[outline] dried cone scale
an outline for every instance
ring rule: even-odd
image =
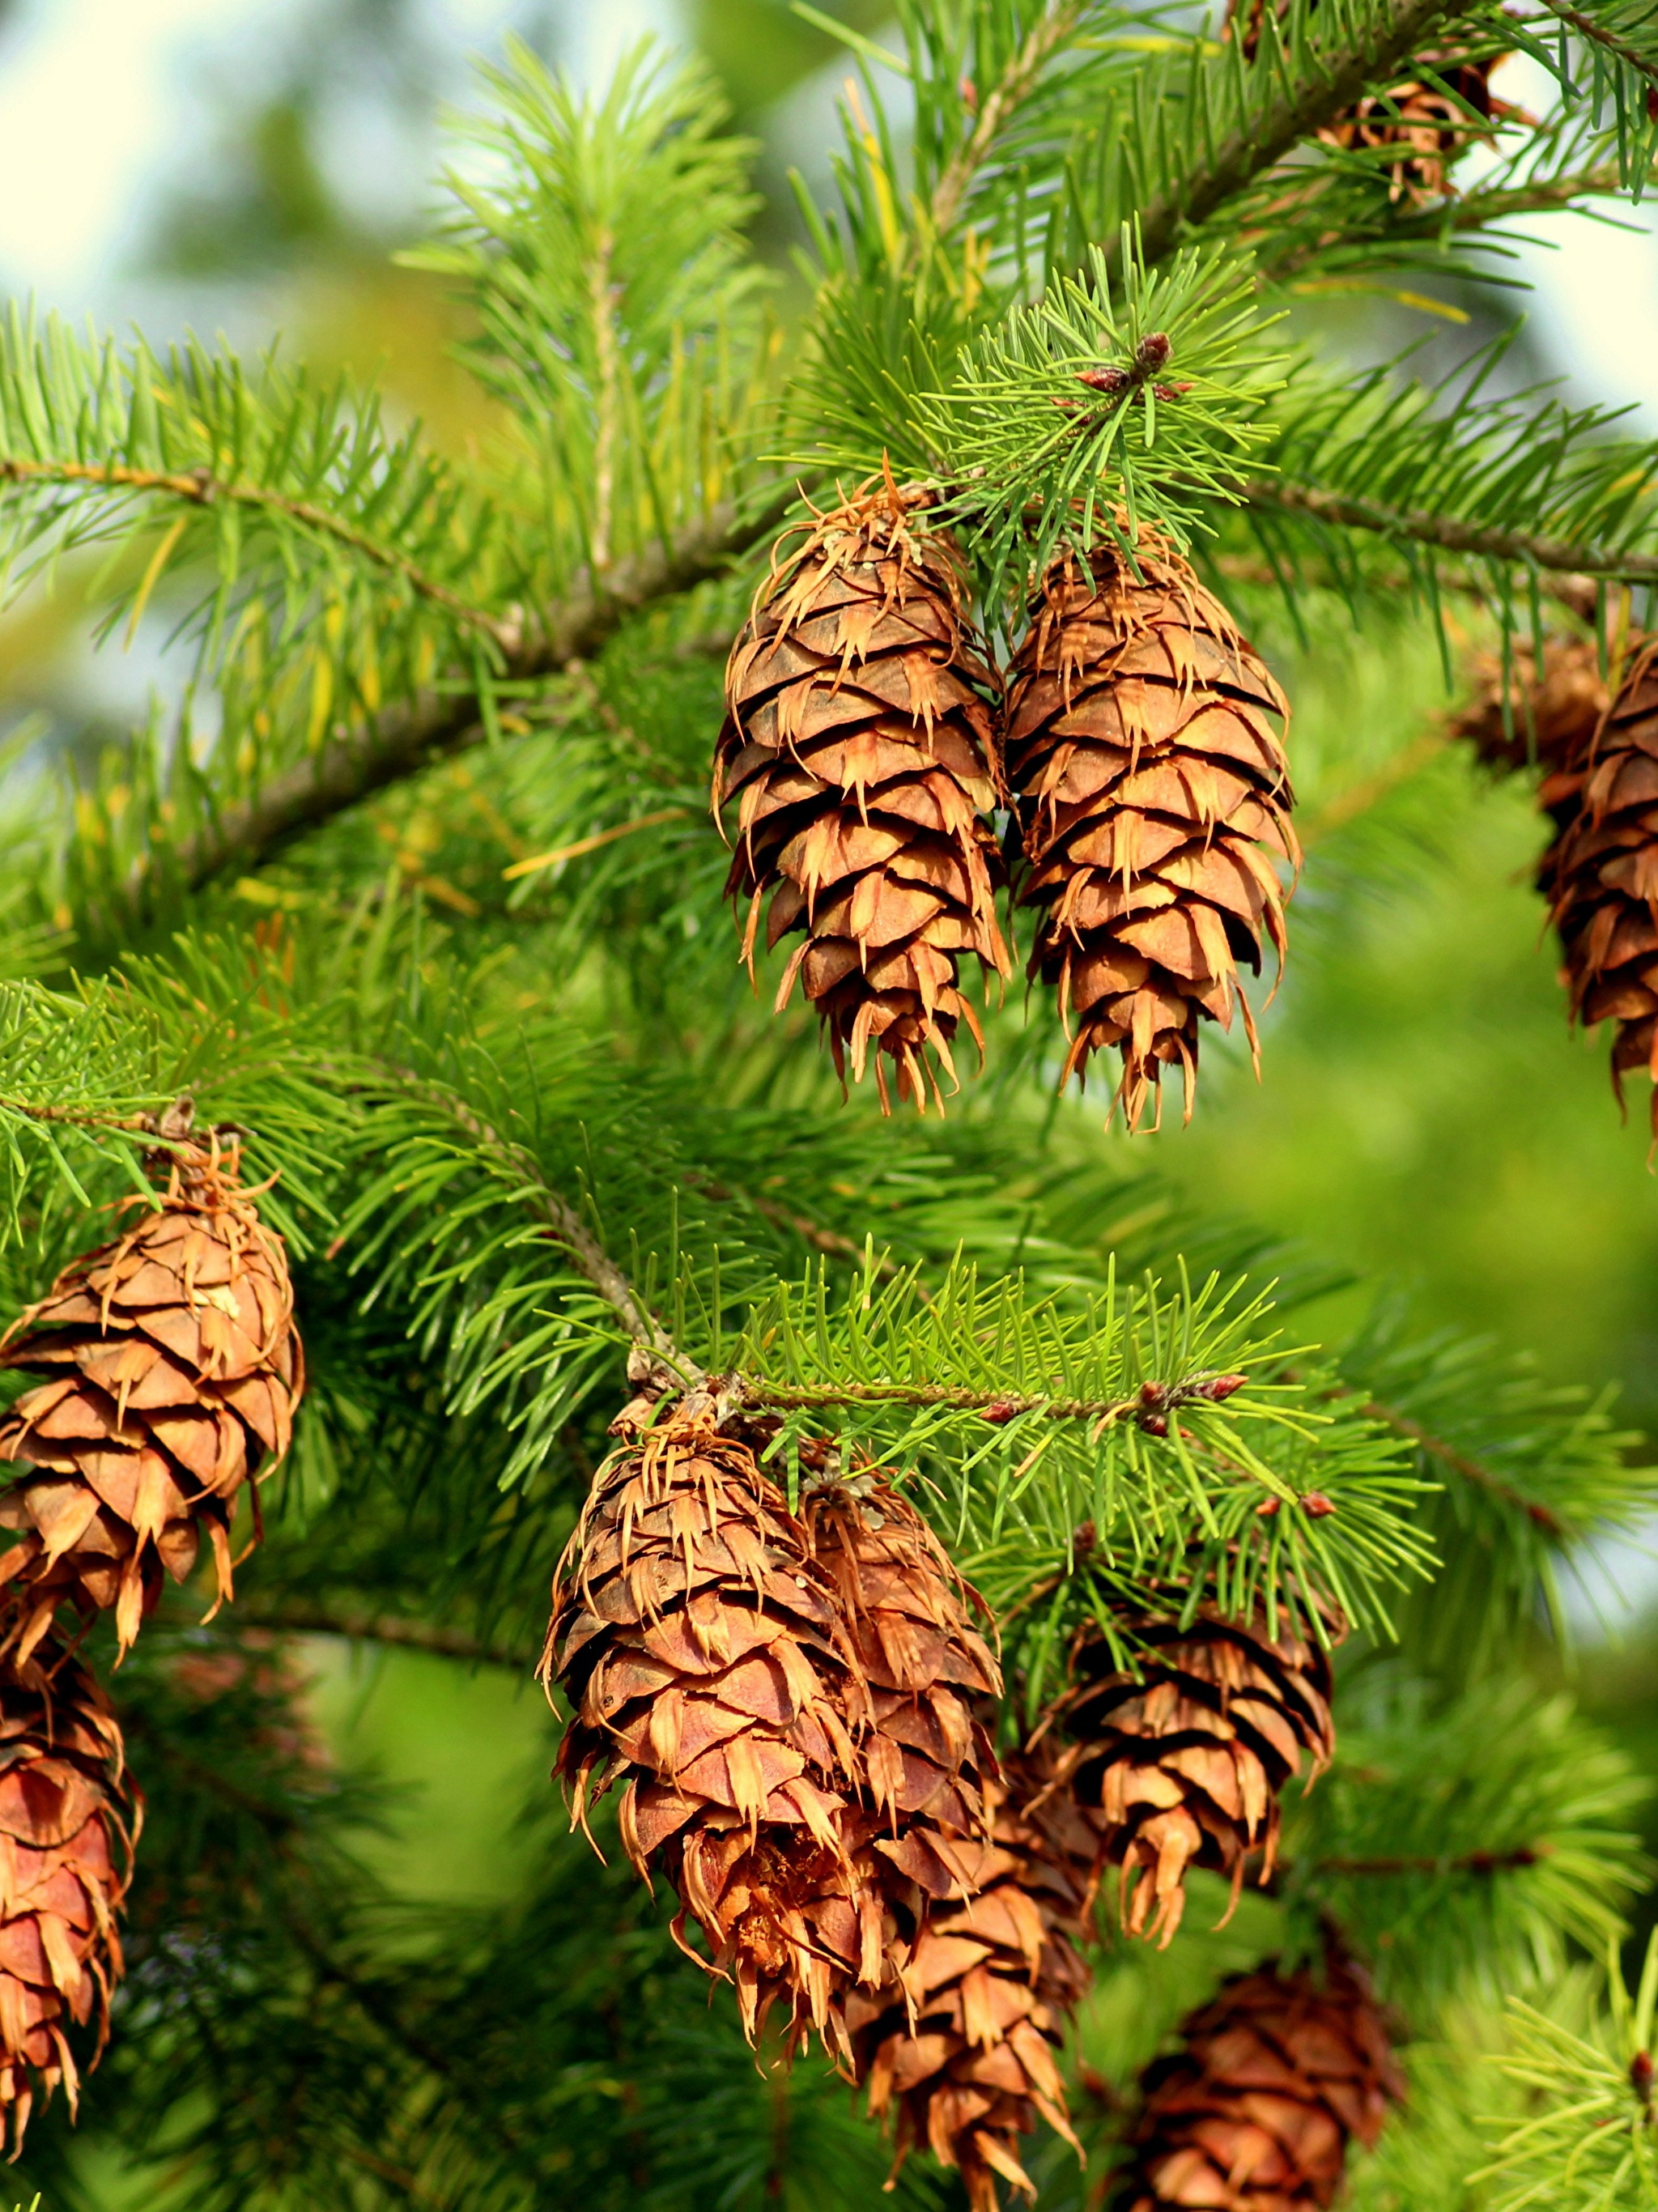
[[[16,2155],[36,2098],[63,2084],[72,2112],[78,2094],[78,2072],[66,2033],[71,2026],[94,2027],[93,2063],[106,2042],[110,1996],[124,1969],[116,1919],[127,1887],[142,1813],[136,1792],[125,1776],[121,1731],[92,1676],[53,1635],[30,1658],[0,1672],[0,2094]]]
[[[1558,833],[1540,865],[1538,881],[1560,939],[1572,1017],[1587,1026],[1609,1020],[1616,1025],[1611,1060],[1613,1083],[1621,1101],[1623,1076],[1644,1072],[1658,1085],[1658,638],[1641,641],[1624,671],[1616,695],[1585,751],[1545,781],[1540,802],[1554,815]],[[1650,1110],[1655,1142],[1658,1142],[1658,1089]]]
[[[1153,2063],[1143,2077],[1144,2106],[1131,2142],[1133,2160],[1120,2174],[1114,2203],[1128,2212],[1309,2212],[1331,2206],[1340,2191],[1350,2142],[1373,2146],[1405,2085],[1367,1978],[1360,1967],[1333,1949],[1321,1966],[1307,1966],[1282,1978],[1271,1967],[1227,1981],[1213,2000],[1185,2021],[1180,2052]]]
[[[731,1975],[750,2038],[775,2007],[790,2045],[814,2028],[839,2049],[839,2008],[848,1977],[885,1972],[875,1929],[861,1926],[844,1819],[856,1795],[856,1756],[848,1729],[863,1713],[857,1674],[832,1602],[810,1559],[802,1527],[745,1445],[720,1437],[708,1421],[676,1411],[605,1462],[557,1573],[542,1680],[562,1688],[574,1711],[556,1765],[581,1819],[588,1796],[619,1785],[623,1846],[641,1875],[664,1872],[682,1902],[675,1933],[695,1920],[715,1971]]]
[[[1057,2055],[1068,2020],[1089,1984],[1088,1970],[1078,1948],[1091,1885],[1091,1835],[1066,1792],[1052,1790],[1046,1762],[1017,1755],[1004,1765],[1000,1785],[992,1784],[993,1844],[978,1870],[978,1894],[934,1905],[913,1963],[899,1987],[872,1997],[859,1991],[848,2007],[858,2079],[867,2082],[871,2113],[895,2125],[901,2155],[914,2144],[929,2148],[944,2165],[959,2169],[973,2212],[997,2212],[999,2180],[1031,2198],[1035,2192],[1020,2160],[1019,2143],[1042,2119],[1074,2147]]]
[[[233,1595],[230,1525],[243,1485],[261,1480],[288,1448],[293,1413],[303,1389],[303,1364],[282,1240],[260,1223],[251,1191],[240,1185],[238,1140],[216,1133],[175,1152],[166,1188],[116,1241],[76,1260],[0,1341],[0,1364],[48,1378],[20,1398],[0,1427],[0,1456],[29,1470],[0,1501],[0,1523],[22,1537],[0,1560],[0,1578],[16,1583],[23,1601],[12,1632],[17,1656],[27,1657],[64,1599],[87,1613],[112,1606],[123,1654],[160,1597],[166,1574],[181,1581],[193,1568],[203,1532],[212,1548],[220,1601]]]
[[[1108,1046],[1123,1056],[1118,1094],[1130,1128],[1138,1127],[1166,1067],[1180,1068],[1189,1117],[1203,1020],[1230,1027],[1236,995],[1254,1048],[1254,1024],[1237,970],[1260,971],[1263,935],[1284,957],[1283,890],[1277,864],[1300,858],[1288,817],[1292,797],[1280,731],[1288,710],[1278,685],[1186,563],[1142,537],[1136,574],[1114,545],[1059,556],[1034,598],[1029,629],[1014,657],[1006,716],[1007,774],[1018,808],[1028,870],[1019,896],[1040,915],[1029,972],[1055,985],[1072,1042],[1062,1083]]]
[[[1002,797],[987,667],[966,613],[959,559],[945,538],[917,529],[914,506],[889,485],[821,517],[786,555],[781,548],[731,657],[713,784],[717,813],[734,805],[730,896],[750,902],[744,957],[751,963],[763,905],[768,948],[800,933],[776,999],[780,1011],[798,977],[826,1028],[838,1073],[862,1079],[872,1051],[884,1106],[889,1103],[884,1060],[892,1061],[898,1092],[924,1111],[929,1091],[942,1102],[938,1070],[954,1081],[953,1043],[961,1023],[979,1036],[961,970],[964,958],[1000,975],[1010,967],[994,909],[999,856],[985,818]]]
[[[1193,1866],[1216,1871],[1230,1882],[1235,1904],[1251,1852],[1261,1853],[1260,1880],[1272,1873],[1280,1824],[1279,1792],[1307,1759],[1309,1779],[1328,1765],[1334,1748],[1328,1655],[1280,1623],[1278,1636],[1204,1607],[1188,1626],[1151,1617],[1123,1623],[1139,1659],[1138,1676],[1115,1666],[1107,1638],[1092,1626],[1082,1632],[1072,1655],[1073,1686],[1058,1707],[1057,1723],[1068,1745],[1063,1765],[1079,1802],[1099,1824],[1103,1860],[1121,1869],[1121,1917],[1127,1932],[1171,1940],[1184,1911],[1186,1871]]]

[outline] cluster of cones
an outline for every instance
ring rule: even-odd
[[[0,1364],[42,1379],[17,1399],[0,1426],[0,1458],[18,1464],[18,1479],[0,1500],[0,1523],[18,1538],[0,1559],[0,2127],[18,2153],[34,2105],[61,2085],[74,2108],[79,2075],[70,2031],[88,2030],[94,2062],[107,2040],[111,1994],[124,1969],[118,1923],[142,1823],[142,1800],[126,1770],[120,1725],[77,1647],[85,1628],[107,1610],[124,1656],[170,1577],[182,1582],[207,1536],[221,1601],[231,1595],[230,1528],[238,1496],[286,1450],[303,1372],[282,1241],[260,1224],[232,1135],[191,1143],[187,1109],[163,1122],[167,1183],[149,1200],[135,1200],[123,1235],[73,1262],[0,1340]]]
[[[1564,635],[1546,639],[1540,660],[1529,647],[1515,644],[1505,665],[1494,655],[1480,666],[1475,696],[1455,726],[1488,766],[1537,775],[1539,805],[1552,826],[1535,878],[1559,940],[1571,1017],[1586,1026],[1612,1024],[1612,1075],[1621,1103],[1624,1076],[1644,1072],[1658,1085],[1658,639],[1637,634],[1624,638],[1604,657],[1594,638]],[[1651,1107],[1654,1140],[1658,1143],[1658,1089]]]
[[[979,1036],[961,963],[976,960],[987,988],[1011,969],[995,901],[1009,878],[1035,922],[1029,974],[1056,987],[1070,1041],[1062,1082],[1109,1046],[1122,1057],[1117,1094],[1132,1128],[1160,1098],[1163,1072],[1179,1069],[1189,1115],[1202,1023],[1253,1024],[1239,970],[1261,971],[1264,942],[1283,957],[1284,877],[1296,867],[1282,693],[1218,603],[1153,532],[1110,536],[1088,556],[1064,551],[1039,580],[1005,684],[970,623],[962,562],[946,532],[924,527],[927,495],[885,483],[841,505],[781,546],[731,656],[713,791],[735,847],[727,890],[749,906],[744,956],[752,961],[763,910],[768,946],[799,936],[777,997],[780,1010],[799,979],[823,1021],[839,1072],[860,1078],[872,1059],[884,1107],[890,1066],[900,1097],[941,1103],[960,1025]]]
[[[980,1606],[920,1516],[878,1472],[823,1472],[792,1510],[744,1439],[721,1432],[717,1401],[694,1395],[671,1407],[629,1407],[559,1571],[542,1672],[573,1709],[558,1766],[580,1821],[596,1794],[616,1790],[623,1844],[643,1877],[663,1876],[678,1900],[673,1931],[692,1959],[732,1983],[750,2039],[768,2027],[783,2059],[815,2036],[897,2136],[959,2171],[975,2212],[995,2212],[1001,2183],[1031,2195],[1019,2143],[1041,2119],[1074,2145],[1057,2057],[1070,2016],[1086,1987],[1085,1930],[1104,1869],[1120,1867],[1126,1924],[1172,1936],[1188,1865],[1216,1868],[1237,1888],[1252,1853],[1270,1868],[1281,1785],[1331,1756],[1327,1663],[1321,1645],[1202,1607],[1185,1627],[1156,1605],[1121,1622],[1127,1668],[1097,1630],[1079,1637],[1067,1688],[1024,1749],[999,1756],[990,1738],[1003,1689],[996,1660],[974,1619]],[[1297,2143],[1248,2106],[1236,2125],[1265,2130],[1291,2165]],[[1166,2158],[1149,2136],[1142,2168],[1154,2196]],[[1247,2192],[1168,2201],[1268,2208]],[[1343,2109],[1337,2092],[1315,2085],[1307,2094],[1319,2111]],[[1386,2071],[1380,2029],[1363,2048]],[[1327,1976],[1317,2002],[1346,2002]]]

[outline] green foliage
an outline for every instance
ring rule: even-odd
[[[1511,2212],[1536,2203],[1570,2203],[1599,2212],[1631,2212],[1658,2203],[1658,2142],[1655,2141],[1650,2057],[1655,1999],[1658,1999],[1658,1939],[1649,1948],[1638,1988],[1632,1999],[1613,1956],[1608,1975],[1609,2010],[1582,2032],[1515,2000],[1510,2005],[1511,2052],[1502,2062],[1504,2072],[1529,2093],[1533,2114],[1504,2133],[1497,2157],[1479,2178],[1490,2180],[1496,2212]]]

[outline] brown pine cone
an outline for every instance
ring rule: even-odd
[[[1071,1660],[1073,1684],[1055,1706],[1055,1723],[1068,1744],[1061,1764],[1079,1802],[1100,1825],[1102,1860],[1121,1869],[1121,1911],[1125,1929],[1169,1943],[1183,1914],[1187,1867],[1206,1868],[1229,1879],[1235,1905],[1250,1852],[1260,1851],[1263,1883],[1272,1869],[1280,1825],[1279,1793],[1307,1754],[1315,1778],[1334,1754],[1327,1653],[1284,1629],[1273,1639],[1259,1617],[1253,1624],[1226,1619],[1206,1605],[1187,1627],[1169,1618],[1142,1617],[1123,1622],[1124,1637],[1140,1658],[1138,1675],[1117,1668],[1106,1638],[1091,1625],[1079,1633]]]
[[[643,1877],[663,1871],[682,1900],[676,1934],[693,1917],[706,1938],[714,1971],[732,1977],[750,2038],[778,2006],[790,2047],[813,2028],[838,2051],[844,1987],[862,1971],[878,1979],[886,1973],[877,1909],[863,1899],[847,1832],[862,1771],[850,1731],[866,1711],[856,1662],[827,1584],[810,1557],[805,1529],[747,1449],[695,1418],[671,1414],[605,1462],[557,1572],[541,1679],[561,1687],[574,1710],[556,1764],[581,1820],[590,1782],[599,1794],[621,1783],[621,1830],[627,1853]]]
[[[1506,675],[1499,653],[1480,653],[1473,666],[1473,691],[1467,705],[1452,724],[1452,734],[1468,743],[1485,766],[1511,774],[1538,769],[1546,779],[1575,773],[1586,755],[1611,699],[1594,640],[1558,634],[1545,639],[1540,674],[1533,648],[1517,639],[1511,643]],[[1568,802],[1573,811],[1578,784],[1575,781]],[[1546,807],[1558,804],[1564,793],[1542,801]]]
[[[851,1994],[847,2012],[857,2079],[867,2082],[870,2113],[896,2125],[900,2159],[914,2146],[928,2148],[943,2165],[960,2170],[973,2212],[997,2212],[999,2179],[1029,2198],[1035,2193],[1018,2157],[1018,2142],[1042,2118],[1076,2148],[1056,2057],[1069,2018],[1089,1984],[1089,1972],[1078,1948],[1092,1879],[1092,1836],[1064,1787],[1054,1788],[1051,1754],[1040,1752],[1005,1759],[1000,1784],[993,1784],[993,1844],[977,1870],[978,1894],[934,1903],[898,1987]]]
[[[1366,1975],[1333,1948],[1321,1969],[1307,1966],[1282,1978],[1271,1966],[1232,1979],[1182,2025],[1182,2050],[1153,2063],[1143,2077],[1143,2112],[1131,2138],[1133,2160],[1119,2177],[1112,2202],[1123,2212],[1308,2212],[1331,2206],[1340,2190],[1350,2141],[1371,2148],[1406,2087]]]
[[[84,1666],[50,1634],[28,1659],[0,1668],[0,2095],[16,2154],[21,2149],[36,2096],[63,2085],[72,2112],[77,2102],[79,2075],[66,2030],[96,2023],[93,2064],[106,2046],[111,1994],[125,1969],[116,1920],[130,1881],[132,1856],[142,1823],[142,1801],[125,1771],[122,1734],[103,1693]]]
[[[1030,625],[1014,657],[1007,711],[1007,766],[1029,866],[1019,901],[1041,911],[1029,972],[1057,986],[1061,1015],[1076,1025],[1061,1083],[1106,1046],[1120,1048],[1124,1066],[1118,1091],[1130,1129],[1137,1127],[1165,1066],[1181,1067],[1190,1118],[1201,1020],[1231,1025],[1235,993],[1254,1048],[1254,1022],[1237,975],[1240,963],[1260,974],[1263,932],[1284,958],[1283,891],[1272,856],[1297,866],[1288,767],[1278,727],[1289,712],[1278,686],[1187,564],[1146,538],[1141,538],[1138,580],[1114,545],[1096,547],[1088,564],[1069,551],[1054,562],[1032,602]]]
[[[987,821],[1003,789],[991,706],[996,684],[967,615],[959,556],[945,538],[914,528],[914,502],[888,485],[823,515],[786,555],[783,542],[727,666],[727,715],[718,742],[714,781],[715,814],[738,802],[729,896],[750,902],[744,951],[750,967],[762,902],[768,896],[767,947],[801,932],[776,1000],[780,1012],[798,975],[825,1025],[838,1073],[861,1079],[872,1047],[884,1109],[889,1103],[883,1054],[893,1061],[899,1093],[924,1111],[929,1088],[943,1104],[933,1060],[955,1080],[951,1046],[960,1022],[981,1034],[958,973],[964,955],[999,975],[1010,969],[994,908],[1000,858]]]
[[[27,1659],[64,1599],[87,1614],[113,1606],[119,1650],[125,1654],[161,1595],[166,1573],[181,1582],[193,1568],[203,1530],[213,1550],[219,1603],[234,1595],[228,1531],[243,1484],[261,1481],[287,1450],[305,1374],[282,1239],[260,1224],[252,1193],[240,1187],[238,1140],[216,1133],[173,1158],[167,1188],[139,1217],[116,1242],[77,1259],[0,1340],[0,1364],[51,1378],[18,1400],[0,1427],[0,1457],[34,1468],[0,1499],[0,1525],[24,1533],[0,1562],[0,1579],[16,1583],[22,1600],[11,1632],[17,1656]]]
[[[1642,639],[1627,661],[1614,698],[1587,749],[1544,780],[1539,802],[1555,817],[1557,833],[1540,865],[1538,880],[1561,942],[1572,1018],[1588,1026],[1609,1020],[1616,1024],[1612,1060],[1613,1085],[1622,1103],[1622,1078],[1634,1070],[1648,1073],[1658,1084],[1658,639]],[[1658,1090],[1650,1109],[1655,1141],[1658,1143]]]

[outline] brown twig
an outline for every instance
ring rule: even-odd
[[[1455,1449],[1405,1413],[1382,1401],[1371,1400],[1363,1403],[1362,1412],[1415,1443],[1424,1452],[1438,1460],[1467,1480],[1521,1510],[1548,1535],[1563,1540],[1569,1533],[1551,1509],[1525,1498],[1518,1490],[1485,1465]]]
[[[205,507],[222,503],[277,514],[342,544],[405,581],[416,595],[440,606],[466,625],[479,629],[505,649],[515,635],[511,626],[473,606],[424,572],[413,562],[322,507],[291,498],[264,487],[217,479],[205,467],[179,474],[149,471],[109,462],[84,464],[62,460],[44,461],[0,454],[0,479],[21,485],[98,487],[173,497]]]
[[[1658,554],[1610,551],[1537,533],[1479,526],[1419,508],[1397,508],[1285,480],[1254,479],[1242,486],[1242,497],[1250,505],[1437,547],[1448,551],[1590,577],[1632,581],[1658,581]]]
[[[1465,1873],[1484,1875],[1529,1868],[1552,1856],[1554,1847],[1546,1841],[1500,1852],[1479,1850],[1452,1858],[1422,1856],[1387,1856],[1368,1859],[1328,1858],[1315,1862],[1314,1872],[1342,1876],[1382,1878],[1418,1874],[1430,1875]]]
[[[237,1602],[236,1619],[240,1623],[294,1633],[335,1636],[349,1641],[372,1643],[521,1672],[533,1668],[537,1653],[506,1640],[481,1638],[460,1629],[402,1616],[372,1613],[349,1607],[303,1600],[243,1598]]]

